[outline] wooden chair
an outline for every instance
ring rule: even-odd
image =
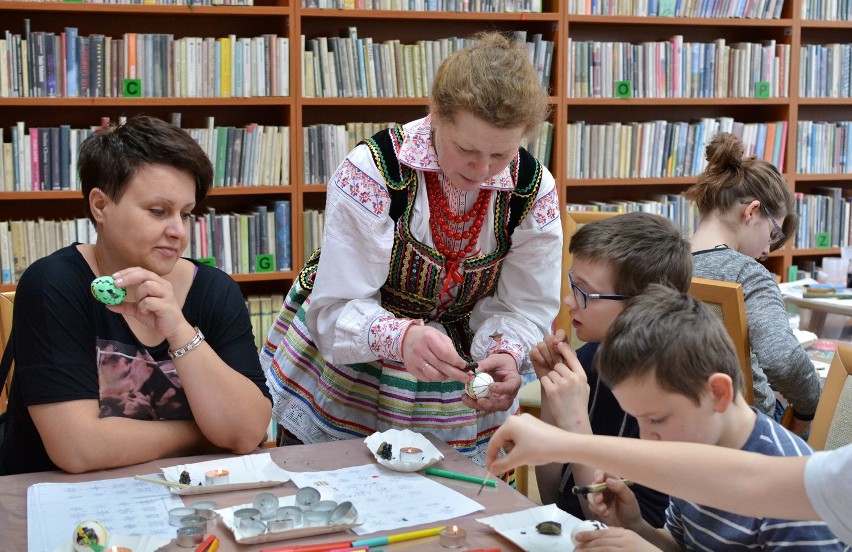
[[[0,341],[0,350],[4,349],[8,342],[11,331],[13,311],[13,305],[15,292],[4,292],[0,294]],[[2,384],[2,389],[0,389],[0,412],[5,412],[7,405],[14,365],[14,363],[6,379]]]
[[[845,344],[838,344],[838,348],[834,355],[818,404],[814,419],[811,425],[808,441],[809,445],[816,450],[832,450],[848,444],[852,444],[852,346]]]
[[[560,299],[571,293],[568,272],[572,263],[572,256],[569,251],[570,239],[579,227],[587,223],[611,217],[619,214],[610,212],[587,212],[565,211],[562,218],[563,239]],[[541,388],[540,383],[537,379],[521,387],[518,395],[521,413],[529,413],[539,418],[541,414]],[[574,342],[569,310],[563,301],[554,323],[554,328],[562,328],[568,333],[572,343],[572,347],[576,348],[579,344]],[[529,484],[528,466],[521,466],[516,471],[516,486],[518,491],[526,495],[528,494]]]
[[[743,375],[745,396],[748,404],[754,404],[754,392],[752,372],[750,358],[750,346],[742,285],[737,283],[699,278],[692,278],[689,294],[705,303],[721,320],[733,342]]]

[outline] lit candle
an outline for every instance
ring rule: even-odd
[[[121,546],[117,546],[113,545],[104,551],[105,552],[133,552],[133,550],[129,548]]]
[[[466,545],[466,530],[455,525],[451,527],[447,527],[440,531],[439,538],[440,545],[446,548],[460,548]]]
[[[217,469],[205,472],[205,485],[218,485],[227,484],[229,481],[229,471],[222,469]]]
[[[404,447],[400,449],[400,460],[403,462],[417,462],[421,460],[423,456],[423,452],[420,448],[412,447]]]

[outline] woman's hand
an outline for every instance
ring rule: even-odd
[[[122,304],[106,307],[111,311],[120,314],[134,317],[147,327],[156,329],[167,339],[173,337],[188,324],[184,316],[180,305],[177,300],[171,283],[155,273],[140,267],[131,267],[113,274],[116,286],[127,289],[127,298]]]
[[[494,353],[478,362],[477,373],[490,373],[495,380],[490,386],[490,396],[483,398],[475,399],[466,394],[461,395],[463,402],[468,406],[475,409],[490,412],[504,411],[510,408],[521,386],[521,378],[513,356],[506,353]]]
[[[403,339],[402,350],[403,358],[407,371],[420,381],[432,382],[452,380],[467,383],[468,373],[463,370],[467,362],[459,356],[450,338],[436,329],[428,326],[412,325],[406,331]]]

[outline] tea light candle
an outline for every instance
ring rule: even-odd
[[[446,527],[439,532],[439,539],[440,545],[446,548],[460,548],[466,545],[466,530],[455,525],[451,527]]]
[[[105,552],[133,552],[133,550],[127,547],[113,545],[108,548],[103,551]]]
[[[202,543],[205,537],[204,529],[197,526],[193,526],[189,527],[181,527],[177,529],[176,543],[178,546],[191,548]]]
[[[210,470],[205,473],[205,485],[218,485],[227,484],[229,481],[229,471],[222,469],[215,470]]]
[[[417,462],[421,460],[423,456],[423,452],[420,448],[412,447],[404,447],[400,449],[400,460],[403,462]]]

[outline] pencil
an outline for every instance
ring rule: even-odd
[[[277,547],[261,549],[261,552],[327,552],[331,550],[340,549],[351,548],[353,544],[352,541],[339,541],[335,542],[301,545],[288,545]]]
[[[473,476],[435,468],[426,468],[424,473],[431,475],[475,483],[492,487],[496,487],[498,483],[494,480]]]
[[[438,535],[444,526],[415,531],[361,540],[351,542],[352,548],[382,546],[398,542],[428,537]]]
[[[181,483],[177,483],[162,479],[153,478],[139,475],[136,475],[135,478],[137,480],[166,486],[181,489],[189,488],[190,485]]]
[[[607,485],[604,481],[604,483],[600,483],[582,486],[574,486],[572,489],[572,493],[575,495],[588,495],[586,494],[601,492],[607,489]],[[626,479],[621,480],[626,486],[632,486],[633,482]]]

